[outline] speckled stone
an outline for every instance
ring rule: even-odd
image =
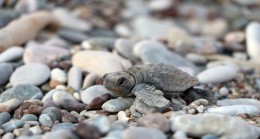
[[[38,99],[40,100],[43,96],[43,95],[40,89],[37,87],[33,85],[27,84],[21,84],[23,85],[18,85],[9,89],[8,89],[2,93],[1,92],[0,98],[0,102],[3,102],[11,99],[16,98],[22,102],[22,101],[32,99]]]
[[[11,76],[10,81],[13,86],[15,86],[21,84],[25,84],[40,85],[42,84],[49,79],[50,73],[50,69],[47,65],[39,63],[33,63],[31,64],[27,64],[20,67],[16,69],[12,75]]]

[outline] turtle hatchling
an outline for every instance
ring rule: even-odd
[[[108,73],[103,76],[103,85],[109,90],[110,90],[119,96],[126,97],[130,97],[134,94],[136,97],[135,101],[133,105],[129,110],[134,109],[141,113],[148,113],[161,111],[165,108],[170,106],[171,103],[168,99],[175,97],[181,96],[185,98],[189,98],[191,101],[202,98],[209,99],[209,94],[205,91],[199,89],[191,88],[198,84],[198,79],[172,66],[168,65],[161,64],[157,65],[151,64],[147,64],[149,65],[131,67],[127,71],[117,72]]]

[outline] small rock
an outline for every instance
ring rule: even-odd
[[[62,116],[62,122],[65,123],[77,123],[78,122],[77,117],[72,114],[66,114]]]
[[[217,105],[223,106],[236,105],[252,105],[258,108],[259,110],[260,108],[260,101],[256,100],[257,99],[244,98],[240,98],[238,99],[227,99],[219,100],[217,101]]]
[[[0,54],[0,63],[4,62],[8,62],[13,61],[19,59],[23,56],[24,49],[21,47],[16,46],[14,47],[9,48]]]
[[[85,89],[95,84],[96,80],[100,77],[95,73],[89,73],[85,78],[83,82],[83,84],[82,88]]]
[[[132,98],[124,98],[120,97],[116,99],[112,99],[108,101],[102,105],[102,109],[109,112],[117,112],[127,109],[131,107],[132,104],[133,106],[134,99]]]
[[[15,86],[21,84],[25,84],[40,85],[42,84],[49,79],[50,73],[50,68],[47,66],[43,64],[39,63],[33,63],[31,64],[27,64],[20,67],[15,70],[10,79],[12,86]]]
[[[163,132],[168,132],[170,129],[170,121],[163,115],[159,113],[152,113],[154,114],[150,114],[146,115],[143,117],[139,119],[138,118],[137,124],[140,126],[142,126],[150,128],[154,128],[162,131]]]
[[[118,121],[128,122],[130,118],[126,116],[126,115],[125,111],[119,111],[117,115],[118,119]]]
[[[29,43],[24,52],[23,59],[26,64],[33,63],[38,63],[49,64],[53,61],[59,58],[64,57],[69,55],[69,51],[63,48],[55,46],[46,46],[39,44],[35,43],[37,42],[32,42],[32,44]]]
[[[245,139],[243,138],[257,139],[259,135],[260,129],[238,118],[232,117],[226,115],[218,114],[209,114],[204,113],[206,114],[190,115],[186,114],[177,116],[172,116],[170,120],[171,120],[171,127],[172,131],[175,131],[180,130],[186,132],[188,135],[196,137],[201,137],[206,134],[211,134],[216,135],[221,138],[228,138]],[[198,127],[193,125],[199,125],[200,128],[196,128]]]
[[[234,79],[237,75],[238,72],[237,69],[231,66],[225,65],[227,66],[221,66],[213,67],[201,72],[197,77],[200,83],[219,83],[228,81]]]
[[[36,99],[40,100],[43,96],[43,95],[40,89],[37,87],[33,85],[27,84],[21,84],[23,85],[18,85],[9,89],[8,89],[2,93],[1,92],[0,98],[0,102],[8,101],[9,100],[15,98],[22,102],[25,100]]]
[[[43,135],[42,139],[51,139],[55,138],[60,139],[78,139],[78,138],[72,131],[65,129],[60,129],[58,130],[52,131]]]
[[[11,115],[7,112],[4,112],[0,113],[0,125],[2,125],[7,122],[11,119]]]
[[[84,123],[80,123],[76,126],[75,131],[80,138],[89,139],[98,139],[102,136],[101,135],[99,131],[95,126],[91,125],[88,124],[83,122]],[[89,132],[86,132],[87,131]]]
[[[113,49],[115,40],[114,38],[109,38],[98,37],[94,38],[90,38],[82,42],[82,47],[88,50],[108,50]]]
[[[35,125],[37,126],[30,127],[29,130],[34,134],[41,134],[42,132],[42,130],[39,125]]]
[[[17,128],[22,127],[24,123],[24,121],[15,119],[16,120],[12,120],[2,125],[3,128],[5,132],[10,132]]]
[[[168,9],[172,6],[173,2],[174,1],[168,0],[152,0],[154,1],[150,1],[149,4],[149,8],[154,11],[163,11]]]
[[[245,33],[243,32],[237,31],[235,32],[231,32],[225,35],[225,39],[224,37],[226,43],[229,44],[236,43],[240,43],[244,41],[245,39]]]
[[[90,72],[91,74],[92,72],[97,74],[101,77],[106,73],[111,72],[115,72],[124,70],[120,62],[115,56],[108,52],[87,50],[88,51],[81,51],[75,54],[72,58],[72,64],[75,66],[79,67],[81,70]]]
[[[188,138],[185,132],[179,130],[175,132],[171,139],[188,139]]]
[[[260,36],[260,24],[257,22],[252,22],[248,24],[246,28],[246,41],[247,51],[249,55],[252,59],[256,59],[260,57],[260,38],[259,40]]]
[[[123,139],[167,139],[166,135],[161,131],[153,128],[139,127],[132,127],[134,128],[129,128],[123,131]]]
[[[221,87],[219,90],[219,94],[223,96],[227,96],[229,94],[229,90],[225,87]]]
[[[51,90],[44,95],[46,96],[43,97],[41,101],[44,103],[45,103],[45,101],[49,100],[50,98],[51,100],[56,91],[61,91],[58,89],[53,89]]]
[[[95,97],[86,107],[87,110],[97,109],[101,109],[101,106],[106,102],[111,99],[111,95],[109,93],[105,93],[107,94],[104,94],[100,96]]]
[[[90,104],[93,100],[94,99],[97,97],[101,96],[107,93],[112,94],[109,90],[108,90],[102,85],[96,85],[92,86],[86,89],[81,92],[80,91],[80,95],[82,102],[86,104]]]
[[[199,64],[197,65],[202,64],[206,64],[207,62],[207,58],[201,55],[193,53],[190,53],[186,55],[186,58],[191,61],[195,64]]]
[[[98,116],[92,117],[88,119],[85,121],[83,121],[90,125],[92,125],[96,127],[97,127],[100,132],[100,133],[104,134],[108,132],[110,129],[110,123],[109,119],[105,116],[103,115]]]
[[[46,126],[50,128],[53,126],[53,122],[49,115],[47,114],[41,114],[39,118],[39,120],[40,124]]]
[[[226,32],[228,29],[228,22],[227,24],[226,20],[222,19],[218,18],[220,19],[213,19],[215,20],[205,22],[205,24],[203,26],[202,30],[202,34],[206,36],[212,36],[218,38],[223,37],[223,36]]]
[[[75,125],[71,123],[61,123],[59,124],[58,124],[54,126],[53,127],[51,131],[54,132],[52,131],[63,130],[64,129],[69,130],[75,128]]]
[[[115,42],[115,48],[117,52],[126,58],[131,59],[132,61],[133,57],[133,51],[132,53],[133,49],[133,44],[134,46],[133,42],[130,42],[132,41],[126,39],[120,38],[121,39],[117,39]]]
[[[59,82],[60,83],[66,83],[67,79],[67,77],[66,73],[62,70],[58,68],[54,68],[56,69],[52,69],[51,74],[51,79]]]
[[[11,99],[4,102],[0,103],[0,113],[3,112],[11,112],[15,110],[15,109],[19,107],[19,106],[22,102],[15,98],[13,99]]]
[[[209,108],[208,107],[207,112],[212,113],[217,113],[229,115],[233,116],[236,115],[243,114],[256,115],[260,114],[260,108],[259,110],[256,106],[250,105],[235,105],[231,106],[224,106],[213,108]]]
[[[4,85],[8,82],[10,77],[13,72],[13,68],[11,64],[3,63],[1,64],[0,65],[0,85]]]
[[[58,91],[53,95],[53,99],[56,104],[65,109],[70,111],[74,111],[72,110],[79,112],[85,109],[85,105],[77,101],[73,96],[68,93],[64,91]]]
[[[73,43],[80,44],[80,43],[88,38],[86,34],[84,32],[71,29],[67,28],[61,28],[58,33],[60,37],[68,41]]]
[[[212,134],[208,134],[201,137],[203,138],[200,139],[218,139],[218,136]]]
[[[59,108],[53,107],[49,107],[45,109],[41,112],[41,114],[45,114],[49,115],[50,119],[51,117],[52,122],[55,122],[56,120],[60,121],[62,116],[61,110]]]
[[[38,117],[32,114],[27,114],[23,115],[24,116],[20,119],[23,121],[38,121]]]
[[[2,136],[2,139],[14,139],[15,137],[16,136],[12,133],[9,132],[5,134]]]
[[[71,67],[68,73],[68,86],[69,86],[76,90],[80,90],[82,82],[82,72],[78,67],[72,66],[74,67]]]

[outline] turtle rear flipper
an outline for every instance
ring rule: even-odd
[[[182,96],[181,96],[183,100],[185,100],[187,104],[189,104],[194,101],[200,99],[204,99],[208,100],[210,106],[211,105],[216,104],[217,100],[212,93],[208,93],[207,91],[201,89],[195,88],[191,88],[189,89],[184,92],[183,92]]]
[[[153,107],[164,108],[170,105],[170,101],[165,98],[162,91],[158,90],[153,86],[145,84],[137,84],[132,91],[132,93],[136,95],[136,100],[141,101],[148,105]]]

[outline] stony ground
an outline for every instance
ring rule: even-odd
[[[259,139],[260,135],[260,14],[260,0],[216,0],[212,1],[202,0],[115,0],[111,1],[93,0],[0,0],[0,112],[0,134],[2,139],[46,139],[50,138],[63,139],[172,139]],[[133,66],[145,64],[159,64],[161,63],[172,65],[197,78],[201,83],[194,87],[205,90],[219,100],[214,104],[209,104],[208,100],[200,99],[193,102],[184,101],[180,102],[173,98],[170,100],[173,105],[159,112],[148,114],[134,114],[129,109],[134,101],[134,97],[123,98],[115,95],[102,85],[102,76],[106,73],[126,70]],[[180,107],[176,108],[176,102]]]

